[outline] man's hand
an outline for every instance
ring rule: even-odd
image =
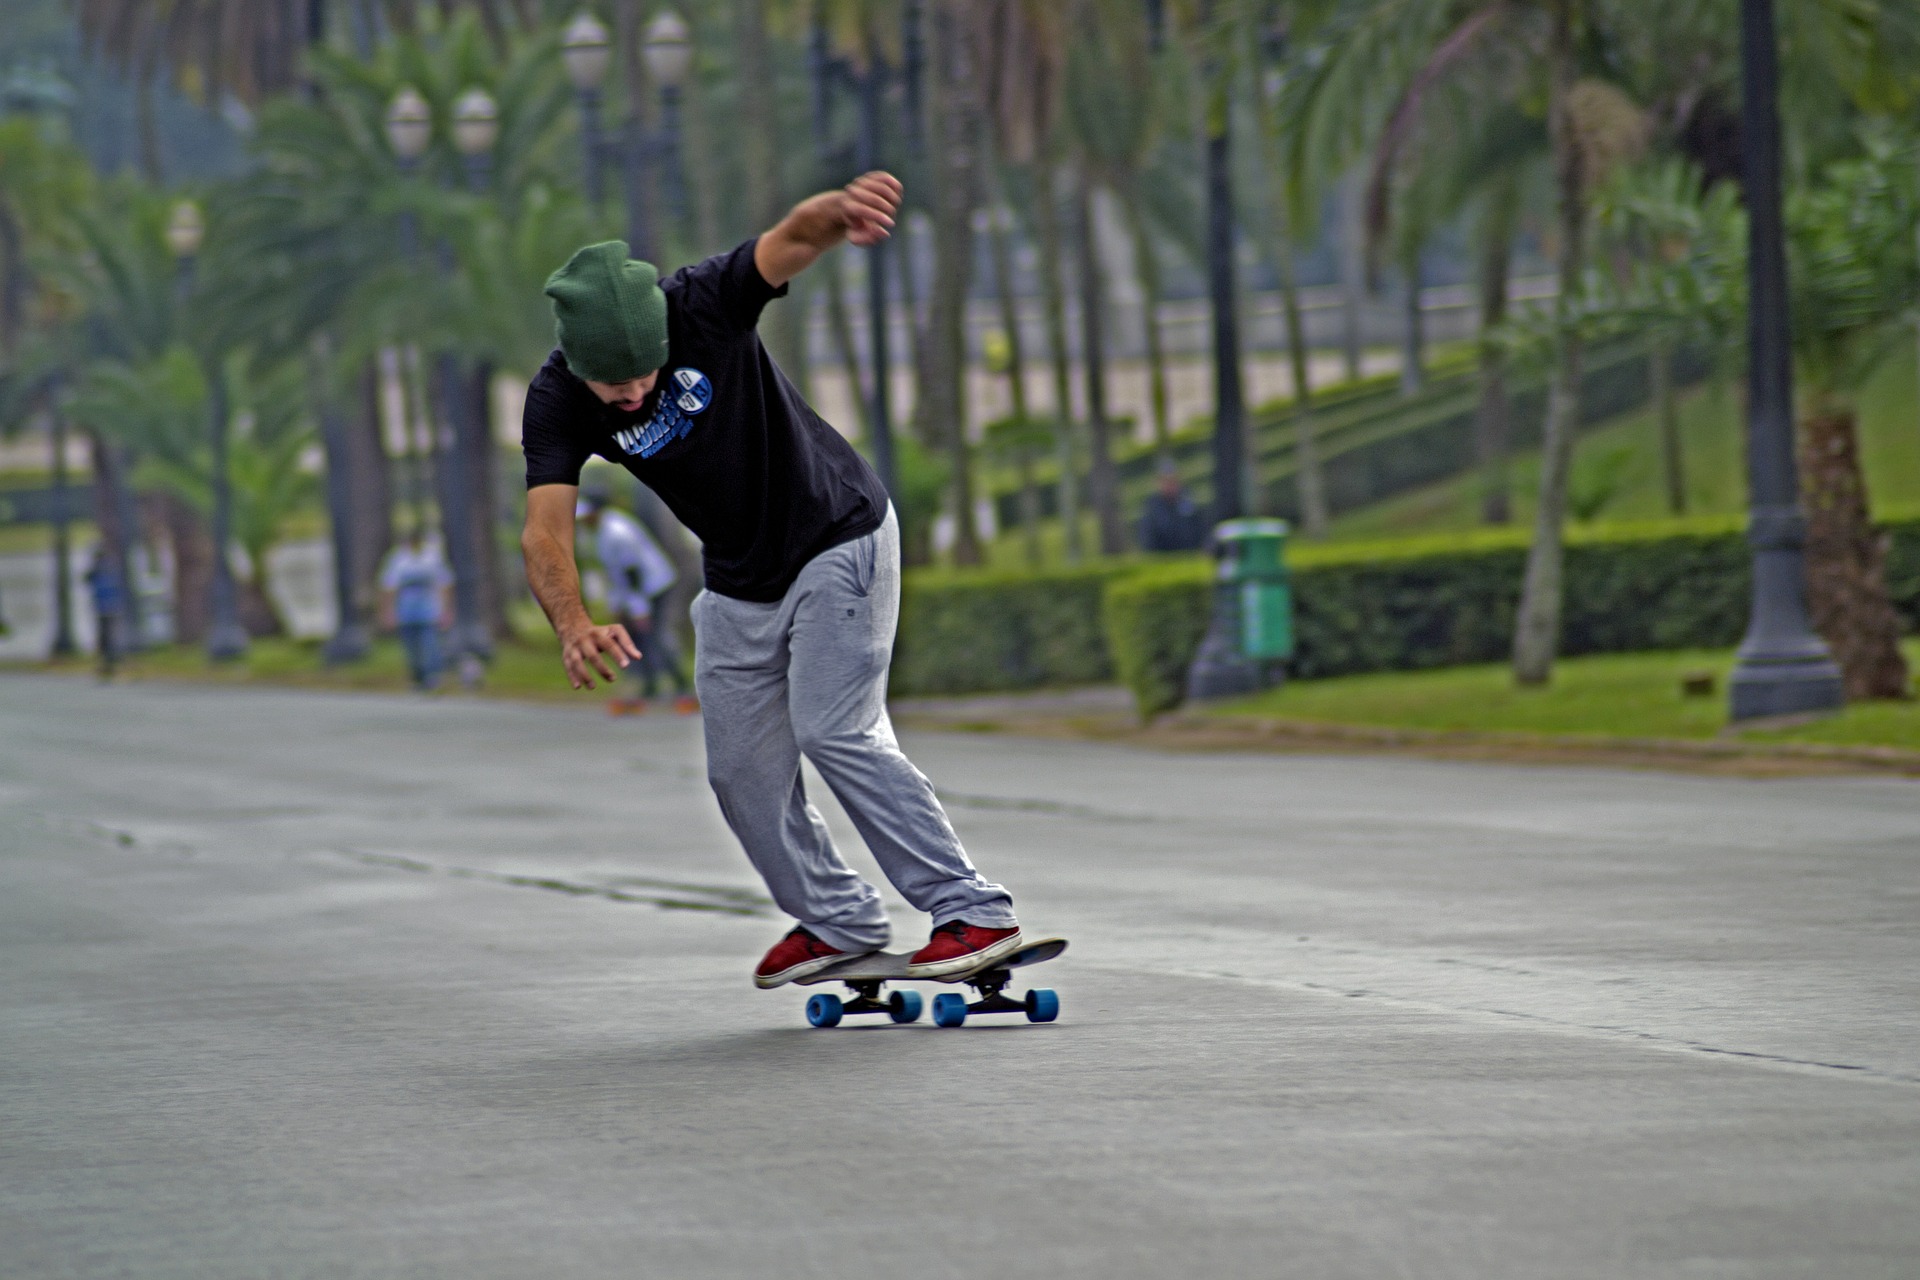
[[[888,238],[904,192],[900,182],[889,173],[875,171],[862,175],[840,190],[821,193],[797,204],[781,222],[761,235],[755,247],[755,264],[764,279],[775,288],[785,284],[843,240],[865,247]]]
[[[879,170],[859,176],[838,193],[828,193],[825,198],[838,200],[837,216],[841,219],[847,241],[857,246],[868,247],[888,237],[904,192],[901,183],[890,174]]]
[[[563,664],[573,689],[592,689],[596,687],[592,674],[596,670],[610,685],[616,678],[601,656],[610,652],[620,669],[627,667],[630,661],[640,659],[641,655],[625,627],[618,623],[604,626],[588,626],[570,628],[560,636]]]

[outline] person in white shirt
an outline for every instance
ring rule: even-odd
[[[675,710],[687,715],[698,708],[664,607],[666,598],[678,579],[671,561],[639,520],[611,506],[609,495],[596,489],[584,494],[575,513],[582,526],[595,534],[596,553],[607,579],[607,605],[616,622],[627,627],[631,635],[648,635],[650,642],[641,645],[642,657],[627,668],[625,674],[640,685],[640,696],[616,696],[609,704],[609,714],[641,714],[656,693],[662,674],[675,687]]]
[[[380,619],[383,626],[400,634],[415,688],[425,691],[436,688],[443,663],[438,633],[450,618],[452,576],[436,543],[429,542],[421,529],[415,528],[405,544],[391,550],[380,573]]]

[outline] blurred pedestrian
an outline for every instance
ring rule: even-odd
[[[102,546],[96,549],[85,577],[95,615],[97,652],[100,678],[104,681],[111,680],[115,674],[125,640],[119,632],[123,608],[123,590],[119,575],[106,548]]]
[[[667,596],[677,581],[677,574],[669,558],[638,519],[612,507],[608,492],[597,487],[586,490],[575,512],[582,525],[596,534],[596,554],[607,579],[607,606],[615,622],[627,627],[631,635],[649,638],[640,644],[641,657],[624,668],[622,684],[639,687],[639,696],[617,696],[609,702],[609,714],[639,714],[656,694],[660,676],[664,674],[676,690],[675,710],[688,715],[699,708],[683,666],[665,605]]]
[[[414,687],[424,691],[437,688],[442,662],[439,633],[450,619],[452,576],[437,544],[428,540],[423,529],[414,528],[405,544],[391,551],[381,570],[380,619],[383,627],[397,631],[402,642]]]
[[[1206,543],[1207,533],[1204,513],[1186,492],[1177,470],[1170,461],[1162,461],[1157,474],[1156,491],[1148,497],[1139,524],[1139,543],[1142,550],[1153,552],[1197,551]]]

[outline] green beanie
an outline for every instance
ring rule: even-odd
[[[556,321],[556,338],[570,370],[580,378],[594,382],[619,383],[644,376],[664,366],[668,357],[666,297],[658,285],[658,272],[652,264],[629,259],[627,243],[615,240],[584,246],[547,279],[544,292],[551,299]]]

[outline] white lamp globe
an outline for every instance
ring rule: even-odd
[[[419,92],[410,86],[403,86],[394,96],[385,117],[385,132],[392,151],[401,161],[412,162],[424,154],[431,140],[432,124],[430,107]]]
[[[568,78],[577,91],[587,92],[597,89],[609,69],[611,53],[607,28],[588,11],[580,10],[562,32],[562,56]]]

